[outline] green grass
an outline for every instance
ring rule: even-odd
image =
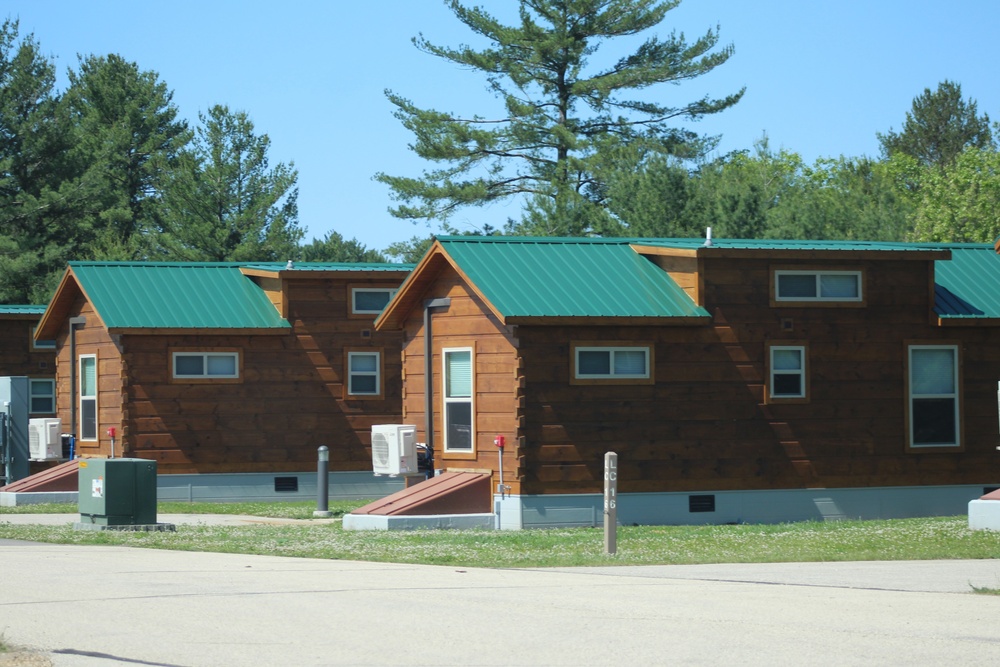
[[[981,595],[1000,596],[1000,588],[984,587],[971,586],[973,592]]]
[[[344,531],[339,523],[308,522],[295,525],[212,526],[178,526],[175,533],[138,533],[111,531],[74,531],[72,527],[20,526],[0,523],[0,538],[72,544],[124,545],[133,547],[462,566],[497,567],[525,567],[815,561],[963,559],[1000,558],[1000,532],[969,530],[966,516],[955,517],[869,521],[809,522],[772,525],[680,526],[622,526],[618,532],[618,554],[604,555],[602,528],[544,529],[517,531]],[[215,504],[162,503],[160,513],[222,512],[311,519],[314,503]],[[349,503],[335,511],[350,511]]]
[[[157,507],[158,514],[232,514],[257,516],[275,518],[312,519],[316,505],[316,501],[299,501],[295,502],[218,503],[206,502],[158,502]],[[60,513],[73,514],[78,513],[78,505],[74,503],[50,503],[42,504],[25,505],[14,507],[0,507],[0,514],[45,514]],[[354,509],[370,502],[369,500],[330,500],[328,507],[334,517],[340,517]]]

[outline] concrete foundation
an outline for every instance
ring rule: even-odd
[[[492,530],[495,526],[495,515],[491,513],[478,514],[422,515],[360,515],[348,514],[344,516],[342,525],[345,530],[406,530],[429,529],[475,529]]]
[[[978,499],[969,502],[968,507],[968,512],[969,528],[972,530],[987,530],[1000,531],[1000,500],[988,500]]]

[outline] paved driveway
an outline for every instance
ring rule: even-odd
[[[7,642],[46,649],[56,666],[347,665],[752,665],[993,664],[1000,653],[1000,597],[972,595],[971,585],[1000,587],[1000,561],[960,561],[592,568],[545,570],[495,570],[100,547],[7,542],[0,544],[0,629]]]

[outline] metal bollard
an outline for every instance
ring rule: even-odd
[[[329,465],[329,450],[327,446],[319,446],[318,451],[317,488],[317,509],[313,512],[313,516],[324,518],[332,516],[333,513],[329,511],[328,505]]]

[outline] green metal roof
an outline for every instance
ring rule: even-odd
[[[43,315],[47,307],[46,305],[4,305],[0,304],[0,314],[5,315]]]
[[[737,239],[712,239],[711,244],[707,245],[705,239],[638,238],[629,240],[631,243],[652,247],[687,249],[709,248],[724,249],[809,251],[923,251],[939,249],[941,245],[919,244],[896,242],[857,241],[849,240],[834,241],[820,240]]]
[[[967,319],[1000,318],[1000,258],[992,244],[947,244],[939,247],[951,250],[952,259],[935,261],[935,313],[946,319]]]
[[[333,262],[293,262],[291,269],[286,262],[263,262],[261,263],[251,263],[239,265],[247,269],[273,272],[290,270],[299,271],[348,272],[396,272],[409,273],[414,268],[415,264],[391,263],[355,263]]]
[[[290,327],[289,323],[281,317],[262,289],[240,272],[238,263],[141,263],[119,262],[72,262],[70,266],[79,283],[108,329],[124,328],[281,329]]]
[[[588,239],[460,236],[437,238],[445,251],[503,317],[709,317],[708,311],[695,305],[688,295],[662,270],[630,248],[626,239]]]

